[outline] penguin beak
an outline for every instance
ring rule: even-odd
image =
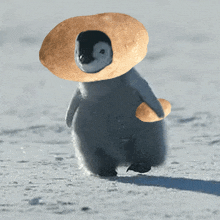
[[[80,54],[79,59],[82,65],[83,64],[88,64],[92,61],[95,60],[90,56],[85,55],[81,55]]]

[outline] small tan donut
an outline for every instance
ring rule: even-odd
[[[53,28],[45,38],[40,49],[39,56],[41,63],[57,76],[63,79],[81,82],[89,82],[110,79],[117,77],[124,74],[141,61],[142,61],[147,52],[147,45],[149,40],[147,32],[143,24],[134,18],[128,15],[119,13],[104,13],[100,14],[85,16],[80,16],[67,19],[60,23],[54,28]],[[113,53],[113,62],[100,71],[92,74],[86,73],[80,70],[77,66],[74,59],[75,41],[79,33],[89,30],[96,30],[104,32],[109,37],[111,41]]]
[[[136,110],[136,117],[142,121],[145,122],[152,122],[159,121],[163,119],[170,114],[171,110],[171,105],[168,100],[162,99],[158,99],[163,109],[164,113],[164,118],[159,118],[153,110],[144,102],[141,103]]]

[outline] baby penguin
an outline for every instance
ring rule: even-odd
[[[128,166],[127,170],[132,170],[136,172],[143,173],[148,172],[152,166],[156,166],[160,165],[164,162],[166,153],[166,146],[163,125],[163,121],[159,121],[150,123],[139,120],[135,115],[137,107],[144,102],[161,118],[164,114],[163,109],[148,84],[138,73],[134,68],[120,76],[106,80],[87,82],[79,82],[79,86],[68,108],[66,118],[66,122],[69,127],[73,126],[73,134],[75,141],[74,146],[75,146],[80,158],[87,169],[92,173],[101,176],[117,176],[116,170],[118,166],[124,165]],[[107,35],[103,32],[95,30],[89,30],[80,33],[76,38],[75,47],[75,61],[77,66],[84,72],[90,74],[96,73],[112,63],[114,58],[114,51],[112,50],[111,41]]]

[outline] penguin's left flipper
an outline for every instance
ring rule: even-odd
[[[151,170],[151,166],[145,163],[134,163],[130,165],[126,171],[127,173],[129,170],[133,170],[134,172],[145,173]]]
[[[164,116],[164,112],[162,107],[160,103],[154,94],[147,82],[141,77],[137,71],[133,68],[130,72],[126,74],[126,79],[128,84],[136,90],[139,94],[143,102],[147,103],[148,106],[156,113],[159,118],[163,118]]]

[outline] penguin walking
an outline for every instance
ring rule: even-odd
[[[101,176],[117,176],[116,168],[121,165],[129,166],[127,170],[132,170],[135,172],[144,173],[149,171],[151,167],[160,165],[164,162],[166,154],[166,144],[163,121],[159,121],[151,123],[144,122],[138,119],[135,115],[136,110],[139,105],[144,102],[156,113],[159,118],[164,117],[163,109],[148,84],[139,74],[134,68],[120,76],[114,78],[103,80],[88,82],[79,82],[79,86],[69,106],[66,116],[66,123],[69,127],[73,126],[73,133],[75,141],[75,146],[81,157],[86,168],[92,173]],[[112,47],[110,38],[104,32],[95,30],[82,31],[77,37],[75,44],[75,60],[76,64],[80,70],[88,74],[95,74],[111,64],[113,62],[114,54]]]

